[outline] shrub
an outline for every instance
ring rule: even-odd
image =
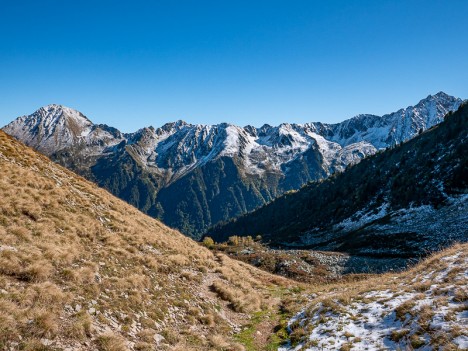
[[[256,293],[250,292],[246,294],[241,290],[237,288],[231,287],[225,284],[220,281],[216,281],[211,286],[212,290],[216,292],[220,298],[226,301],[230,302],[230,307],[236,312],[250,312],[259,310],[261,307],[261,303],[260,299]]]
[[[127,351],[127,349],[122,338],[112,333],[107,333],[99,336],[96,341],[98,348],[99,351]]]
[[[27,332],[34,336],[39,337],[45,337],[50,338],[54,337],[57,332],[59,327],[57,321],[57,315],[45,309],[40,308],[33,311],[31,317],[31,324],[27,328]]]
[[[229,343],[227,343],[224,337],[218,334],[214,334],[216,335],[213,335],[209,338],[210,344],[215,350],[225,350],[230,346]]]
[[[236,246],[239,245],[239,241],[240,237],[236,236],[232,236],[228,238],[228,244],[232,246]]]
[[[407,329],[403,329],[399,330],[395,330],[391,332],[391,334],[390,339],[395,342],[398,342],[409,333],[409,330]]]
[[[203,245],[209,249],[212,249],[213,248],[215,244],[214,240],[210,237],[205,237],[203,241]]]
[[[291,345],[294,346],[298,344],[306,335],[306,333],[305,329],[301,327],[297,327],[291,332],[290,337]]]
[[[179,341],[179,335],[172,330],[167,328],[160,333],[169,344],[174,345],[178,343]]]
[[[425,340],[420,337],[416,335],[412,335],[410,339],[411,346],[415,349],[417,349],[425,345]]]
[[[19,273],[18,278],[25,281],[29,281],[36,282],[45,281],[49,277],[51,273],[53,268],[51,264],[42,260],[41,262],[36,262],[26,267],[23,271]]]
[[[403,320],[405,319],[407,314],[411,314],[411,311],[415,304],[415,303],[410,300],[408,300],[399,305],[395,310],[396,316],[398,319]]]

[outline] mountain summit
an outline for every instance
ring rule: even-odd
[[[3,128],[6,132],[65,166],[94,181],[140,209],[189,235],[198,238],[206,228],[216,223],[255,209],[289,190],[298,189],[309,181],[322,179],[355,163],[381,149],[403,142],[441,121],[446,113],[457,109],[463,100],[441,93],[429,96],[415,105],[384,116],[360,115],[337,124],[326,124],[318,122],[299,124],[284,123],[278,126],[241,127],[226,123],[215,125],[194,125],[179,121],[156,128],[150,127],[141,129],[134,133],[124,134],[112,127],[94,124],[79,112],[60,105],[49,105],[28,116],[20,117]]]
[[[93,146],[99,144],[105,145],[108,142],[115,139],[123,139],[122,135],[118,132],[114,135],[100,125],[96,125],[80,112],[66,106],[54,104],[51,104],[40,108],[31,115],[20,117],[3,128],[11,135],[22,141],[26,144],[47,155],[50,155],[58,151],[71,147],[79,145]]]

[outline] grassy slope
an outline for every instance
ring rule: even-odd
[[[264,345],[273,342],[268,338],[281,298],[294,291],[288,280],[271,275],[220,254],[216,255],[176,231],[170,229],[80,177],[55,164],[0,131],[0,349],[45,350],[71,349],[76,350],[111,350],[196,349],[243,350],[238,341],[246,341],[235,335],[243,324],[252,324],[249,317],[263,313],[272,321],[264,333]],[[255,344],[256,333],[252,333],[247,340]]]

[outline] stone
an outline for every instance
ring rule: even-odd
[[[52,344],[53,342],[54,341],[44,338],[43,337],[40,341],[44,346],[48,346]]]
[[[153,338],[157,345],[158,345],[165,339],[164,336],[161,335],[156,333],[153,337]]]

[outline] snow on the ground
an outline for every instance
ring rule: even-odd
[[[383,290],[370,290],[357,295],[346,303],[332,295],[307,308],[290,320],[289,325],[291,329],[302,328],[306,331],[306,336],[298,345],[282,347],[279,351],[348,350],[405,350],[409,349],[426,350],[468,350],[468,285],[468,256],[459,253],[440,260],[440,269],[416,274],[413,279],[405,279],[394,278],[394,287]],[[443,345],[437,345],[444,340]]]
[[[335,229],[338,229],[350,231],[355,230],[363,226],[368,223],[372,222],[385,216],[388,212],[389,204],[384,202],[378,209],[366,212],[363,210],[359,211],[351,218],[346,219],[339,223],[334,226]]]

